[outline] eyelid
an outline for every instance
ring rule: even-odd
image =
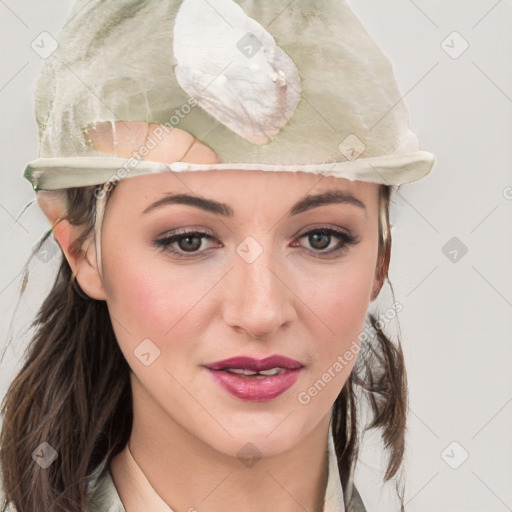
[[[298,234],[293,236],[293,242],[294,242],[312,233],[326,231],[331,236],[338,238],[338,247],[326,251],[310,249],[301,246],[300,248],[312,255],[319,257],[334,257],[348,250],[351,246],[356,245],[360,241],[359,237],[353,234],[345,228],[329,225],[310,225],[305,228]],[[190,259],[203,257],[207,253],[206,249],[189,253],[173,249],[170,246],[178,241],[173,239],[182,237],[197,235],[202,239],[206,238],[212,240],[219,241],[217,237],[204,227],[196,228],[191,226],[183,228],[178,228],[167,233],[156,239],[152,245],[157,248],[180,258]]]
[[[355,236],[347,229],[339,226],[334,226],[329,224],[325,224],[321,225],[313,224],[314,225],[309,225],[304,228],[298,231],[294,238],[300,238],[309,233],[324,230],[332,231],[340,233],[349,237]]]

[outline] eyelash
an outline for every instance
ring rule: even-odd
[[[327,227],[320,227],[306,232],[299,236],[296,241],[313,234],[321,234],[334,236],[340,240],[338,247],[324,252],[317,250],[303,249],[321,257],[325,255],[335,255],[349,250],[350,246],[356,245],[359,241],[357,237],[342,231]],[[199,235],[201,239],[206,238],[215,239],[207,233],[200,231],[184,231],[164,238],[155,240],[153,244],[156,248],[160,249],[165,252],[173,254],[177,257],[186,258],[192,258],[201,253],[198,251],[187,253],[175,250],[169,246],[174,243],[185,238]]]

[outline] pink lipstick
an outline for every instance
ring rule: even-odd
[[[253,401],[263,401],[275,398],[283,393],[295,383],[303,366],[300,362],[280,355],[274,355],[261,360],[246,356],[240,356],[218,361],[204,365],[208,370],[214,381],[237,398]]]

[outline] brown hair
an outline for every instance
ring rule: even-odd
[[[2,404],[3,426],[0,438],[0,460],[5,498],[20,512],[42,510],[57,512],[81,512],[86,506],[86,480],[101,461],[106,458],[108,464],[125,446],[129,439],[133,416],[129,367],[119,347],[113,331],[106,302],[92,299],[81,290],[66,260],[63,256],[54,284],[31,325],[36,331],[27,349],[27,356],[23,366],[10,386]],[[397,473],[403,459],[407,393],[403,354],[399,340],[396,345],[378,327],[374,315],[369,318],[377,333],[376,342],[365,342],[367,357],[362,349],[351,374],[333,407],[333,434],[343,488],[350,492],[353,471],[358,455],[357,421],[358,411],[356,391],[363,391],[369,399],[373,413],[373,421],[367,428],[381,428],[383,440],[390,456],[385,482]],[[66,218],[72,225],[85,227],[73,249],[78,252],[94,229],[95,205],[94,186],[68,189],[60,193],[67,199],[68,212]],[[379,197],[385,204],[388,237],[384,241],[383,228],[379,221],[379,252],[383,259],[381,270],[386,272],[391,250],[391,236],[389,228],[389,206],[392,186],[380,185]],[[58,452],[58,459],[44,470],[33,461],[32,453],[44,441]],[[51,230],[41,239],[32,256],[36,254],[50,234]],[[28,260],[23,281],[28,277]]]
[[[345,385],[335,401],[333,409],[333,434],[340,475],[344,491],[350,495],[353,491],[353,476],[359,452],[358,402],[366,399],[370,404],[373,417],[371,422],[364,427],[363,431],[378,428],[382,429],[381,436],[389,456],[384,482],[391,480],[398,472],[404,459],[406,424],[408,409],[408,389],[404,356],[399,338],[394,342],[383,331],[382,324],[373,313],[369,313],[368,318],[374,334],[370,339],[363,339],[360,350],[361,352]],[[392,242],[390,229],[389,212],[393,186],[381,185],[379,191],[379,205],[385,208],[386,234],[379,216],[379,272],[384,272],[394,298],[394,291],[387,274],[390,259]],[[398,481],[395,487],[400,500],[401,510],[404,510],[404,496],[405,490],[402,482]]]

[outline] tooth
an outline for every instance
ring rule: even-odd
[[[229,372],[238,374],[252,376],[250,375],[255,375],[259,372],[255,372],[248,369],[236,369],[228,368],[224,371],[229,371]]]
[[[278,367],[267,370],[263,370],[259,371],[260,374],[265,375],[275,375],[279,373],[279,369],[280,368],[276,368]]]
[[[229,368],[224,371],[228,371],[232,373],[240,374],[244,374],[244,369],[231,369]]]
[[[270,369],[266,370],[262,370],[258,372],[247,369],[227,368],[223,371],[226,371],[237,374],[249,376],[259,375],[264,376],[271,376],[279,374],[284,373],[284,369],[277,367]]]

